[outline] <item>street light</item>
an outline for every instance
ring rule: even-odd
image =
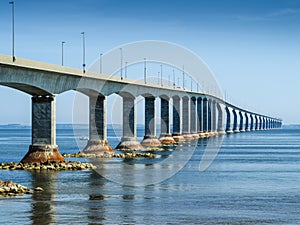
[[[176,85],[175,76],[175,70],[173,68],[173,85],[174,89]]]
[[[85,65],[86,67],[85,60],[85,32],[81,32],[82,36],[83,40],[82,38],[83,44],[83,66],[82,64],[83,68],[83,73],[85,73]]]
[[[12,1],[8,3],[12,5],[12,58],[14,63],[15,61],[15,55],[14,51],[15,45],[14,47],[15,43],[14,44],[15,40],[14,35],[15,37],[14,30],[14,1]]]
[[[146,58],[144,58],[144,83],[146,84],[147,83],[146,78]]]
[[[100,54],[99,67],[99,73],[102,73],[102,58],[103,54],[101,52]]]
[[[61,58],[62,56],[61,60],[61,64],[63,67],[64,63],[64,47],[65,41],[62,41],[61,44],[61,49],[62,53]]]
[[[124,49],[120,48],[120,57],[121,69],[120,74],[121,72],[121,80],[123,80],[123,67],[122,69],[123,65],[123,50]]]

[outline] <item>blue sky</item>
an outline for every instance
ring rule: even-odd
[[[201,57],[209,66],[229,100],[237,104],[255,111],[283,118],[285,123],[300,123],[298,98],[300,94],[299,88],[300,54],[300,0],[280,0],[224,1],[220,0],[204,1],[168,1],[164,0],[142,1],[130,0],[126,1],[116,0],[55,0],[49,1],[15,0],[16,24],[16,56],[56,64],[60,64],[61,41],[65,41],[65,66],[80,68],[82,61],[81,53],[82,49],[80,32],[85,31],[86,35],[87,55],[86,64],[92,63],[98,56],[100,52],[106,52],[115,47],[132,41],[149,40],[160,40],[169,41],[187,47]],[[0,100],[6,107],[2,109],[0,124],[11,123],[30,123],[30,96],[1,86],[1,93]],[[0,54],[11,54],[11,5],[2,0],[0,4]],[[57,119],[59,123],[71,122],[72,100],[73,93],[65,93],[57,98]]]

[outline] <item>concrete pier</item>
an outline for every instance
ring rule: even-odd
[[[123,136],[121,140],[121,141],[116,148],[116,149],[125,150],[136,150],[143,149],[142,145],[141,145],[137,139],[136,134],[136,114],[135,101],[135,97],[131,96],[127,94],[121,94],[121,95],[123,99]]]
[[[245,131],[247,132],[251,131],[250,130],[249,115],[246,113],[244,114],[245,118]]]
[[[197,131],[198,120],[197,119],[197,112],[196,108],[197,106],[197,102],[195,97],[192,97],[190,100],[190,133],[193,137],[194,139],[199,137],[199,135]]]
[[[255,115],[255,122],[256,120],[255,125],[255,130],[259,130],[259,119],[257,115]]]
[[[82,152],[86,154],[101,154],[106,152],[108,153],[112,153],[114,152],[110,145],[109,144],[107,139],[106,120],[106,100],[105,96],[94,93],[89,96],[89,139],[87,145],[83,150]]]
[[[217,102],[213,101],[211,103],[212,109],[211,107],[212,111],[212,134],[217,134],[217,108],[216,103]]]
[[[170,101],[168,97],[166,96],[162,96],[160,97],[161,101],[161,132],[159,140],[162,144],[171,144],[175,142],[174,139],[170,133],[170,116],[169,109]]]
[[[227,134],[226,133],[224,129],[223,116],[223,112],[220,104],[218,102],[217,105],[217,110],[218,114],[217,125],[217,130],[218,134],[225,135],[223,134]]]
[[[251,114],[250,115],[250,131],[254,131],[255,130],[254,123],[254,118],[255,116]]]
[[[185,140],[181,133],[181,100],[178,96],[174,96],[173,99],[173,134],[172,134],[174,141],[179,142],[179,141],[183,141]]]
[[[212,132],[212,101],[210,100],[208,100],[207,115],[207,122],[208,120],[207,125],[208,123],[207,128],[207,133],[210,135]]]
[[[233,132],[232,128],[231,127],[231,116],[230,111],[228,107],[225,107],[226,115],[226,127],[225,132],[228,134],[232,134]]]
[[[197,131],[199,135],[200,138],[204,137],[203,124],[204,119],[203,118],[203,103],[202,98],[199,97],[197,100],[197,120],[198,118],[197,125]]]
[[[190,140],[194,139],[190,132],[190,101],[189,97],[183,97],[182,100],[182,134],[185,140]]]
[[[233,122],[233,132],[238,133],[236,132],[240,132],[239,128],[238,124],[239,125],[238,123],[237,112],[236,110],[233,110],[234,121]]]
[[[244,121],[243,112],[239,111],[240,122],[239,125],[239,131],[241,132],[245,132],[244,125]]]
[[[21,161],[23,163],[35,163],[33,162],[43,163],[49,161],[61,162],[65,161],[64,157],[59,153],[58,148],[56,144],[56,112],[55,95],[45,95],[43,96],[33,96],[32,99],[32,143],[29,147],[29,151],[27,153]]]
[[[155,111],[155,97],[151,96],[146,96],[145,99],[145,135],[143,141],[140,143],[144,146],[151,147],[160,146],[161,144],[156,135],[156,130]]]

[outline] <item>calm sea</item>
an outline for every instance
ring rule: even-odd
[[[10,179],[18,183],[31,187],[43,187],[46,191],[20,197],[4,198],[0,199],[0,224],[300,224],[300,129],[293,128],[280,130],[249,132],[225,136],[218,155],[209,168],[203,172],[199,171],[199,162],[202,156],[207,140],[199,141],[197,147],[188,163],[178,173],[160,183],[146,186],[135,187],[123,185],[109,180],[92,170],[81,171],[39,172],[0,170],[0,179],[5,180]],[[20,161],[27,151],[30,140],[30,129],[24,128],[0,129],[0,152],[1,162]],[[60,126],[57,131],[57,141],[61,152],[70,153],[78,151],[77,140],[79,145],[85,146],[85,140],[79,140],[79,136],[87,136],[87,129],[79,130],[74,137],[73,130],[67,126]],[[133,165],[135,169],[142,167],[141,172],[155,168],[153,159],[143,159],[130,161],[114,160],[103,163],[108,172],[110,165],[130,165],[131,167],[124,166],[123,180],[128,180],[136,179],[130,169]],[[174,149],[167,149],[159,153],[160,158],[155,160],[163,160],[171,157],[177,152],[184,153],[190,145],[184,145]],[[108,133],[110,144],[114,146],[119,142],[110,128]],[[176,168],[175,164],[165,165],[165,168]],[[138,133],[141,137],[142,129]]]

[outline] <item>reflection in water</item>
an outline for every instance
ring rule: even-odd
[[[55,199],[56,185],[57,172],[53,171],[45,171],[41,170],[41,171],[31,173],[32,177],[32,186],[33,188],[37,187],[41,187],[45,190],[41,192],[34,192],[32,196],[33,204],[32,202],[31,219],[33,225],[42,225],[51,224],[55,223],[55,206],[53,200]]]
[[[106,216],[107,211],[105,207],[105,203],[107,199],[107,195],[103,194],[105,186],[107,180],[94,171],[93,171],[90,176],[89,189],[89,196],[88,207],[89,205],[88,212],[88,221],[92,221],[88,224],[96,224],[94,223],[101,224],[105,224]]]

